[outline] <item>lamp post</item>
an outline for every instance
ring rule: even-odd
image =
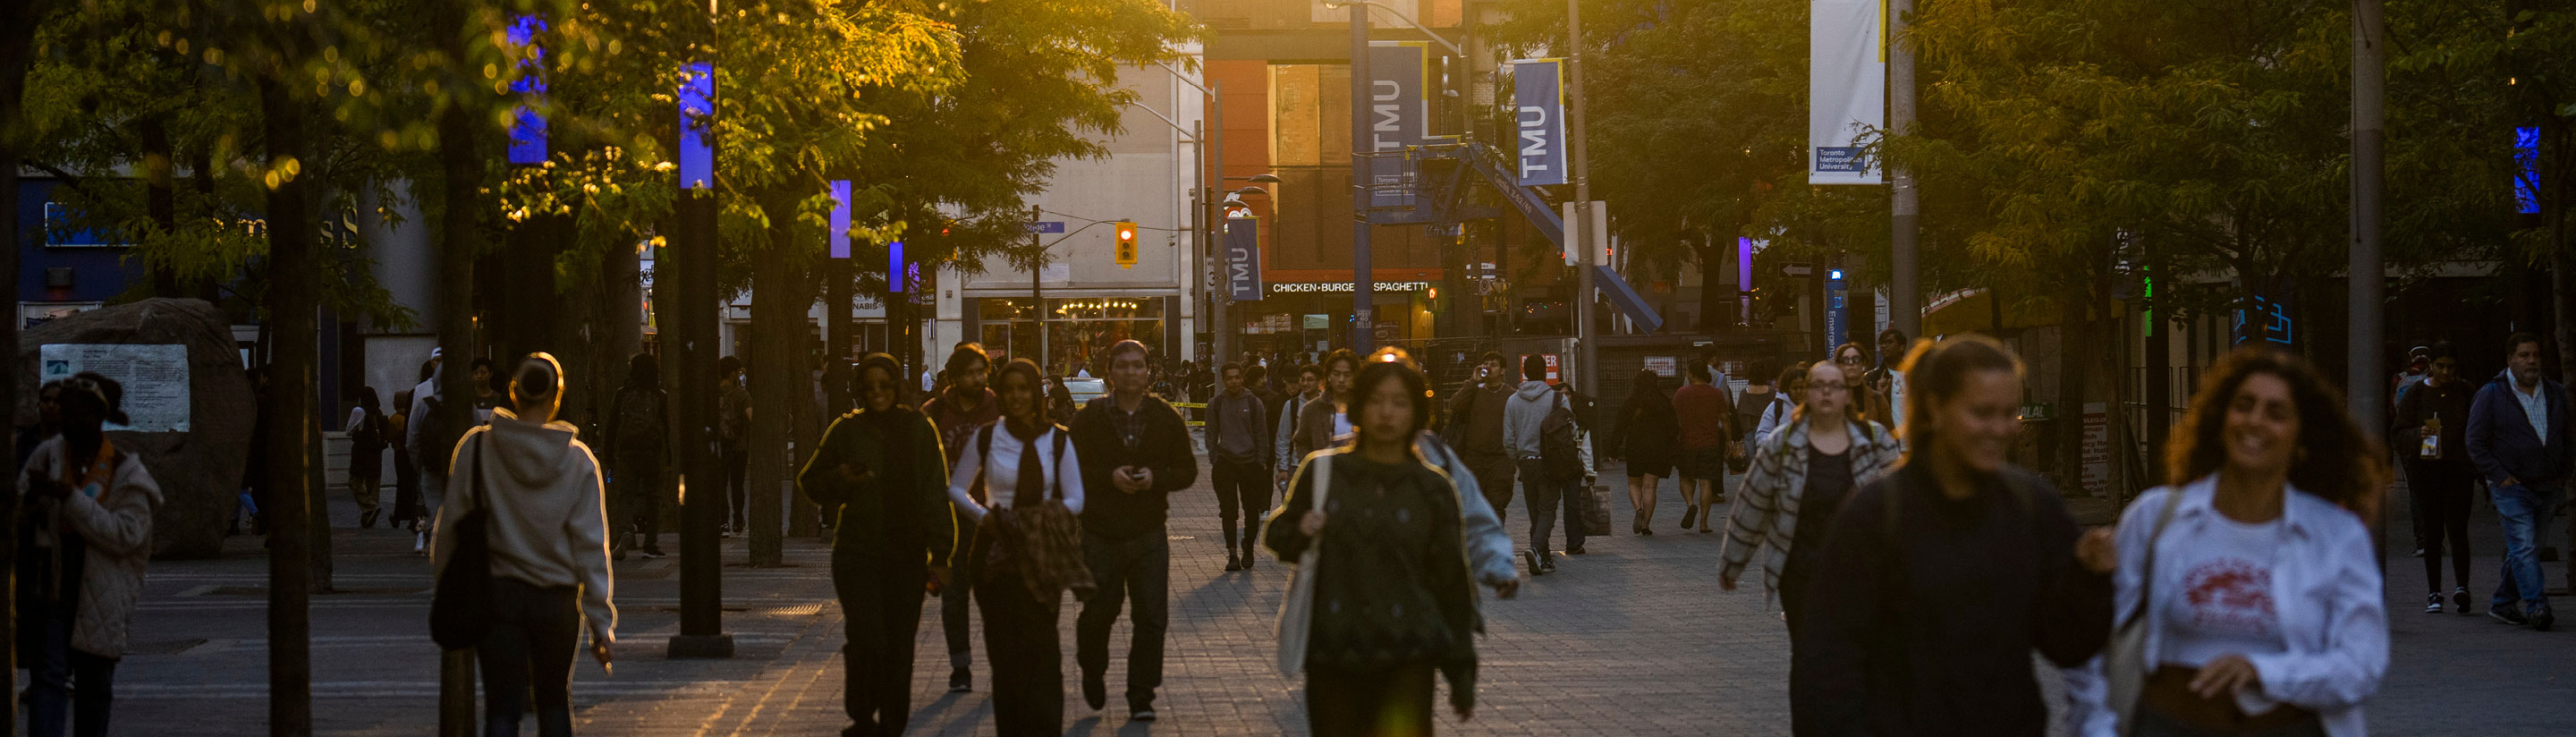
[[[1598,248],[1590,240],[1593,230],[1590,221],[1601,214],[1592,207],[1588,174],[1588,154],[1583,76],[1583,44],[1580,31],[1579,0],[1568,0],[1569,68],[1568,144],[1572,160],[1577,219],[1564,225],[1571,230],[1567,238],[1578,247],[1578,292],[1576,302],[1577,388],[1587,395],[1598,395],[1598,341],[1594,340],[1595,284],[1593,266]]]

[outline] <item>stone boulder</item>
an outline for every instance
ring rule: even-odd
[[[152,299],[73,315],[23,330],[18,351],[16,426],[24,428],[35,424],[41,346],[49,344],[177,344],[187,346],[190,414],[188,432],[110,432],[112,443],[138,454],[165,494],[156,516],[153,538],[156,558],[216,558],[230,517],[235,511],[255,417],[255,400],[226,316],[207,302],[193,299]]]

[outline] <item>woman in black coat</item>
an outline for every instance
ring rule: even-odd
[[[1635,514],[1632,531],[1640,535],[1651,535],[1651,518],[1657,502],[1659,479],[1670,476],[1674,468],[1680,429],[1670,393],[1663,388],[1660,375],[1651,369],[1640,369],[1633,383],[1631,393],[1620,411],[1609,447],[1626,462],[1628,492]]]

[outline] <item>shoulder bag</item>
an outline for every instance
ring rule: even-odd
[[[2156,555],[2156,542],[2172,519],[2184,493],[2180,487],[2172,487],[2157,519],[2147,543],[2137,605],[2129,613],[2127,620],[2116,627],[2104,655],[2104,669],[2108,692],[2107,705],[2118,717],[2117,730],[2120,735],[2130,734],[2134,728],[2134,717],[2149,667],[2146,650],[2148,610],[2150,606]]]
[[[482,440],[478,438],[472,451],[471,482],[473,508],[453,521],[456,544],[436,583],[430,616],[433,640],[445,650],[456,650],[473,647],[485,640],[491,629],[493,605],[493,580],[491,572],[488,533],[490,514],[482,467]]]
[[[1312,619],[1316,570],[1320,545],[1320,534],[1310,539],[1306,550],[1301,553],[1277,620],[1278,668],[1283,675],[1294,676],[1303,672],[1307,658]],[[1316,454],[1308,471],[1314,475],[1313,494],[1309,512],[1323,510],[1329,497],[1330,464],[1331,452]]]

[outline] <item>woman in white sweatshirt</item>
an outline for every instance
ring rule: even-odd
[[[570,423],[554,420],[562,395],[561,367],[552,356],[540,352],[520,362],[509,392],[515,408],[496,408],[491,424],[472,429],[458,445],[432,547],[433,565],[441,570],[457,548],[454,521],[480,508],[492,511],[487,528],[494,592],[492,629],[477,651],[486,692],[485,735],[515,737],[531,691],[541,736],[557,737],[571,734],[570,673],[582,626],[587,622],[592,656],[605,668],[611,660],[615,621],[608,554],[604,488],[596,459]]]

